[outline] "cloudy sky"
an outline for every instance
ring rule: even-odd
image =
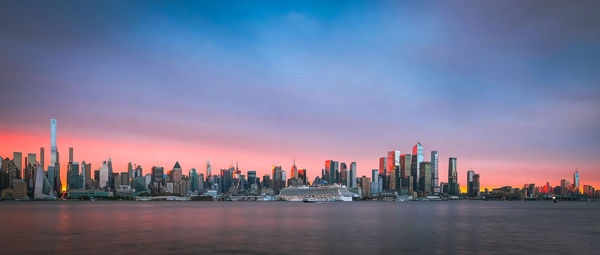
[[[239,162],[240,169],[268,173],[274,164],[289,170],[294,156],[299,167],[307,169],[310,180],[320,173],[326,159],[357,162],[360,177],[378,166],[378,159],[391,149],[410,154],[417,140],[423,144],[427,161],[431,150],[440,150],[440,179],[446,182],[448,157],[458,157],[459,181],[465,186],[466,170],[473,169],[481,174],[482,187],[530,183],[558,185],[561,178],[570,179],[575,168],[579,168],[582,183],[600,186],[600,4],[596,1],[543,1],[436,1],[414,2],[390,1],[232,1],[228,2],[200,1],[0,1],[0,157],[12,157],[12,151],[39,152],[39,147],[46,147],[46,165],[50,159],[49,119],[58,119],[58,148],[65,166],[69,147],[75,147],[75,161],[91,162],[94,170],[111,155],[116,170],[125,171],[127,162],[141,163],[146,174],[154,164],[171,168],[177,159],[186,172],[192,167],[204,172],[207,159],[211,161],[214,170]]]

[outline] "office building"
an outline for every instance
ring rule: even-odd
[[[181,182],[182,178],[182,169],[178,161],[177,161],[174,166],[173,168],[169,173],[169,181],[174,183],[178,183]]]
[[[431,163],[429,162],[421,162],[418,170],[422,172],[419,175],[419,185],[420,189],[419,191],[422,197],[425,197],[429,195],[432,195],[433,191],[432,184],[432,179]]]
[[[386,157],[383,157],[379,158],[379,165],[378,174],[380,175],[384,175],[384,177],[387,173],[386,174],[387,164],[387,159]]]
[[[98,184],[100,189],[104,189],[107,187],[109,187],[109,175],[113,175],[109,172],[108,166],[106,161],[103,161],[103,163],[99,171],[99,173]]]
[[[471,197],[478,197],[480,193],[480,191],[479,174],[476,174],[473,170],[469,170],[467,173],[467,195]]]
[[[356,172],[357,174],[356,162],[351,162],[350,167],[350,173],[349,171],[350,178],[351,178],[349,187],[353,188],[357,188],[357,181]]]
[[[57,123],[56,119],[51,119],[51,164],[49,164],[53,166],[58,162],[57,153],[57,148],[56,133]]]
[[[573,182],[574,188],[579,189],[580,186],[579,181],[579,174],[577,168],[573,175]]]
[[[44,147],[40,147],[40,156],[39,163],[42,169],[45,169],[45,154]]]
[[[212,175],[211,171],[212,173],[211,165],[209,160],[207,160],[206,169],[206,177],[208,178],[212,176]]]
[[[433,194],[435,195],[439,195],[440,191],[439,180],[439,157],[438,152],[439,151],[435,150],[431,152],[431,160],[430,158],[432,173],[432,180]]]
[[[448,179],[448,194],[456,196],[459,195],[460,191],[458,188],[457,171],[457,159],[453,157],[449,158]]]
[[[414,162],[413,163],[416,168],[413,172],[417,175],[413,178],[415,178],[415,183],[418,183],[420,172],[420,163],[424,161],[423,150],[423,148],[419,141],[414,147],[413,145],[413,160]]]
[[[326,180],[328,184],[332,184],[337,183],[337,177],[339,170],[339,163],[338,161],[328,160],[325,163],[325,168],[327,176],[326,175]]]
[[[20,179],[22,178],[23,167],[22,166],[22,153],[20,152],[13,152],[13,161],[16,167],[16,170],[15,177],[13,178]]]
[[[67,162],[73,162],[73,147],[69,147],[68,150],[69,148],[69,161]]]

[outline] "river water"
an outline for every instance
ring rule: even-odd
[[[147,202],[125,201],[66,201],[32,202],[0,201],[0,254],[224,254],[237,253],[260,254],[503,254],[597,254],[600,250],[600,202],[560,202],[555,204],[547,201],[527,202],[473,201],[400,202],[344,202],[322,203],[280,202]]]

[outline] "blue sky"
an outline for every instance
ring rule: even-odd
[[[600,55],[599,4],[593,0],[574,3],[559,1],[446,1],[407,2],[401,1],[240,1],[97,1],[3,1],[0,5],[0,95],[0,129],[10,136],[11,132],[46,134],[48,118],[57,117],[64,135],[70,138],[105,141],[106,154],[121,155],[122,165],[131,159],[117,144],[146,142],[172,148],[184,145],[182,165],[199,168],[210,157],[218,167],[225,167],[233,160],[244,162],[249,170],[269,169],[271,164],[289,165],[294,155],[313,176],[319,173],[326,159],[357,161],[363,174],[377,167],[377,158],[393,148],[407,154],[414,143],[421,141],[426,150],[439,149],[443,176],[448,156],[459,156],[459,172],[471,167],[482,173],[482,181],[500,178],[509,170],[515,184],[568,177],[576,166],[584,169],[591,182],[600,183],[599,163],[600,91],[599,87]],[[177,160],[142,152],[135,156],[146,165]],[[2,153],[30,149],[24,145],[4,143]],[[82,155],[98,158],[81,147]]]

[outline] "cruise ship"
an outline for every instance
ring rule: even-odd
[[[321,202],[345,201],[343,202],[352,201],[353,194],[344,186],[339,186],[335,185],[333,186],[309,187],[308,186],[294,187],[290,187],[282,189],[279,195],[279,199],[289,201]]]

